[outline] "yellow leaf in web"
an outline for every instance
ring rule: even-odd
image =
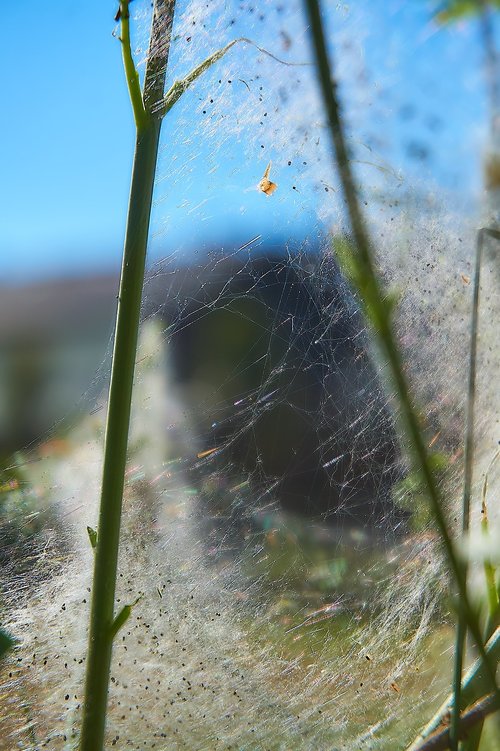
[[[269,196],[273,194],[277,188],[277,184],[269,180],[269,175],[272,163],[271,160],[265,170],[265,171],[263,176],[258,185],[258,189],[264,193]]]

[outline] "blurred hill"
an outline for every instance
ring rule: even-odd
[[[109,319],[110,326],[113,317],[118,286],[118,279],[116,275],[104,275],[59,279],[35,283],[25,286],[0,286],[0,335],[2,343],[39,337],[54,338],[75,334],[75,330],[94,332],[103,328],[103,322]]]
[[[0,455],[9,453],[41,438],[46,430],[75,406],[92,381],[95,372],[104,356],[113,328],[118,280],[114,274],[47,281],[22,286],[0,286]]]

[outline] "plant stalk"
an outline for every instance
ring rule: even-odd
[[[487,594],[488,608],[487,620],[485,630],[485,634],[488,639],[498,624],[498,619],[500,612],[499,588],[497,585],[497,566],[492,564],[491,559],[486,559],[483,565],[485,577]],[[500,456],[500,448],[494,455],[485,473],[482,490],[481,529],[486,538],[489,534],[489,526],[487,504],[488,483],[489,473]]]
[[[470,507],[473,471],[474,449],[474,420],[476,385],[477,342],[478,336],[480,284],[480,280],[485,232],[480,230],[477,237],[476,255],[471,323],[467,408],[464,449],[464,478],[462,516],[462,532],[465,536],[469,532],[470,520]],[[458,748],[461,705],[461,684],[467,632],[466,618],[462,607],[459,607],[459,616],[457,626],[454,673],[454,697],[450,728],[450,746],[451,750]],[[470,751],[477,745],[480,733],[476,733],[478,739],[470,742]],[[464,569],[464,577],[467,578],[467,563]],[[491,635],[487,631],[486,638]]]
[[[85,691],[85,701],[80,746],[80,751],[99,751],[103,746],[108,688],[112,649],[115,594],[123,489],[130,419],[130,413],[147,242],[161,121],[151,120],[147,127],[137,134],[117,314],[107,419],[100,509],[91,606],[90,632]]]
[[[175,0],[155,0],[148,63],[146,73],[149,94],[146,105],[139,99],[140,87],[130,48],[128,0],[121,0],[119,14],[121,18],[121,39],[125,70],[136,123],[136,141],[117,311],[104,450],[104,458],[91,605],[84,706],[79,751],[103,751],[113,638],[115,595],[124,482],[132,395],[148,235],[162,119],[151,111],[151,95],[162,99]],[[159,39],[164,57],[163,68],[159,62]]]
[[[388,368],[398,399],[402,420],[415,468],[421,477],[435,522],[438,528],[446,557],[457,586],[461,607],[482,661],[489,689],[500,701],[500,692],[496,683],[496,665],[492,664],[486,652],[480,628],[469,599],[464,573],[464,566],[457,552],[448,527],[430,456],[428,452],[418,414],[412,402],[399,348],[392,330],[391,305],[384,295],[374,261],[374,255],[360,208],[353,175],[351,170],[337,94],[337,85],[331,72],[318,0],[304,0],[311,27],[311,33],[316,60],[319,82],[328,118],[339,173],[347,206],[355,248],[351,260],[353,281],[357,288],[366,317],[371,323],[378,341],[386,356]]]
[[[468,534],[470,525],[470,511],[473,471],[474,453],[474,423],[476,388],[477,341],[478,335],[480,283],[483,245],[483,235],[479,232],[477,241],[471,323],[469,359],[468,386],[464,448],[464,468],[462,510],[462,535]],[[450,727],[450,747],[453,751],[458,748],[460,727],[461,697],[461,685],[466,642],[467,628],[466,615],[463,608],[459,602],[454,659],[453,692],[454,696]],[[468,566],[465,562],[463,574],[465,583],[467,583]]]

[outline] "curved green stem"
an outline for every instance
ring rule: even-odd
[[[455,580],[464,616],[480,655],[488,681],[488,687],[500,700],[500,692],[496,683],[496,668],[487,655],[478,621],[471,605],[467,590],[463,564],[456,550],[445,517],[441,496],[435,479],[431,457],[428,452],[417,412],[413,405],[398,345],[392,330],[391,310],[392,306],[384,294],[374,263],[374,255],[360,208],[354,180],[351,170],[336,89],[337,85],[331,72],[323,29],[318,0],[305,0],[309,18],[320,86],[329,122],[338,168],[347,206],[355,247],[350,255],[349,262],[352,281],[358,290],[365,315],[372,325],[378,342],[386,356],[388,368],[397,396],[402,419],[415,468],[421,477],[432,513],[440,534],[441,540],[451,572]]]
[[[476,387],[477,340],[478,334],[480,281],[484,235],[480,230],[477,240],[470,339],[467,404],[464,449],[464,468],[462,510],[462,533],[467,535],[470,525],[470,507],[473,472],[474,448],[474,422]],[[464,657],[466,645],[467,627],[466,616],[463,609],[459,603],[454,660],[453,691],[454,696],[450,727],[450,749],[458,749],[460,729],[461,697],[461,687]],[[468,567],[466,562],[463,571],[465,583],[467,582]]]

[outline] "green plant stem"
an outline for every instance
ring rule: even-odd
[[[457,553],[448,528],[439,491],[434,475],[431,459],[428,453],[419,419],[412,403],[399,349],[392,331],[391,306],[383,293],[373,259],[373,253],[360,209],[353,176],[351,171],[336,91],[337,85],[331,73],[326,47],[318,0],[305,0],[311,27],[320,85],[329,122],[338,168],[349,215],[355,248],[352,260],[354,268],[353,280],[356,285],[365,313],[373,328],[380,346],[385,353],[389,370],[398,398],[402,419],[416,470],[421,476],[432,513],[439,532],[448,563],[456,583],[466,621],[483,662],[490,689],[500,700],[500,693],[496,684],[495,670],[486,653],[479,625],[468,596],[463,564]]]
[[[130,411],[147,243],[160,128],[160,123],[152,119],[149,125],[138,133],[134,160],[127,227],[118,305],[107,420],[102,484],[90,619],[90,633],[85,692],[85,702],[80,747],[81,751],[98,751],[103,747],[104,731],[113,637],[112,631],[123,490],[130,417]]]
[[[120,8],[124,64],[135,118],[137,131],[117,313],[107,418],[100,508],[95,555],[83,717],[79,751],[99,751],[103,750],[113,638],[115,594],[123,493],[130,415],[147,244],[161,125],[161,118],[144,109],[144,117],[137,115],[137,92],[138,78],[130,70],[130,65],[134,66],[131,54],[128,30],[128,2],[121,1]],[[151,40],[157,40],[169,22],[162,13],[166,6],[173,8],[173,2],[156,1],[153,13]],[[164,87],[165,69],[162,74],[155,70],[154,85],[155,92]]]
[[[462,534],[466,535],[469,531],[470,525],[470,510],[474,455],[474,424],[476,385],[477,344],[478,332],[480,286],[483,246],[483,236],[480,231],[477,238],[473,296],[471,322],[469,359],[467,405],[465,427],[464,454],[464,469],[462,507]],[[454,696],[450,726],[450,748],[454,751],[458,748],[460,727],[461,697],[461,686],[467,631],[466,615],[463,608],[459,602],[454,659],[453,690]],[[467,583],[468,566],[466,561],[463,566],[464,583]]]
[[[496,627],[499,614],[499,607],[500,603],[497,582],[496,566],[492,564],[490,558],[484,561],[484,567],[488,606],[488,613],[485,631],[486,636],[488,639]],[[482,533],[487,537],[489,533],[489,528],[487,504],[488,483],[489,473],[500,456],[500,450],[496,451],[486,471],[483,483],[482,493],[481,526]]]
[[[139,77],[132,55],[130,36],[129,9],[128,3],[120,3],[121,33],[120,38],[122,51],[122,55],[127,84],[137,131],[146,125],[148,119],[142,96]]]

